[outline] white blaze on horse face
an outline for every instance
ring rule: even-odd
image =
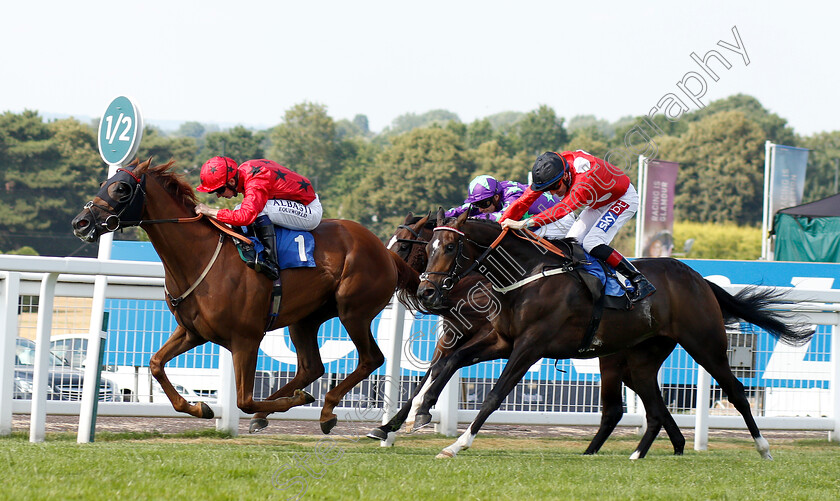
[[[397,238],[395,234],[389,241],[386,247],[387,248],[391,250],[395,250],[391,248],[397,243]]]
[[[435,237],[431,242],[432,251],[433,253],[437,251],[437,250],[440,246],[440,239],[437,237]]]

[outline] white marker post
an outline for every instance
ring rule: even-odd
[[[101,157],[109,165],[108,178],[116,174],[117,170],[131,161],[137,152],[143,132],[143,122],[139,108],[124,96],[120,96],[111,101],[104,114],[99,126],[98,143]],[[98,355],[101,349],[101,340],[100,333],[108,327],[103,325],[103,316],[107,276],[98,274],[95,279],[87,351],[88,364],[85,369],[85,374],[77,439],[77,443],[90,443],[93,439],[95,404],[98,400],[99,387],[98,380]],[[110,260],[113,237],[113,233],[109,232],[100,237],[98,260]]]

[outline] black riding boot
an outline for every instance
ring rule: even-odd
[[[615,267],[616,271],[620,273],[632,283],[634,287],[634,291],[628,294],[631,303],[635,303],[653,294],[656,290],[654,286],[648,281],[644,275],[640,272],[624,257],[609,246],[602,244],[597,246],[590,251],[591,255],[607,263],[614,260],[609,258],[614,254],[621,259]]]
[[[277,262],[275,231],[274,225],[267,216],[261,215],[254,221],[254,228],[255,234],[265,248],[265,253],[264,257],[261,253],[257,253],[254,270],[265,273],[271,280],[276,280],[279,276],[279,268]]]
[[[621,262],[615,267],[617,271],[627,278],[634,286],[634,291],[629,294],[629,298],[632,303],[638,302],[654,293],[656,289],[646,278],[643,274],[636,269],[626,258],[622,258]]]

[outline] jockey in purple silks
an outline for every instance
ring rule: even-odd
[[[456,217],[470,210],[469,217],[494,221],[498,221],[506,209],[524,193],[527,186],[513,181],[498,181],[493,176],[481,175],[473,179],[469,185],[469,194],[463,205],[449,209],[445,212],[446,217]],[[541,227],[535,232],[540,236],[557,239],[565,237],[569,229],[575,221],[573,213],[554,223]],[[545,191],[541,196],[534,201],[522,218],[526,219],[550,208],[559,202],[560,198]]]

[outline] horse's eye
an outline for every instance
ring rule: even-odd
[[[130,198],[131,194],[131,188],[125,183],[118,183],[115,188],[115,192],[117,196],[119,202],[125,202]]]
[[[409,247],[407,243],[402,243],[400,246],[400,250],[403,251],[409,250],[408,249]]]
[[[454,243],[450,243],[445,246],[445,250],[448,252],[454,251],[455,247],[455,245]]]

